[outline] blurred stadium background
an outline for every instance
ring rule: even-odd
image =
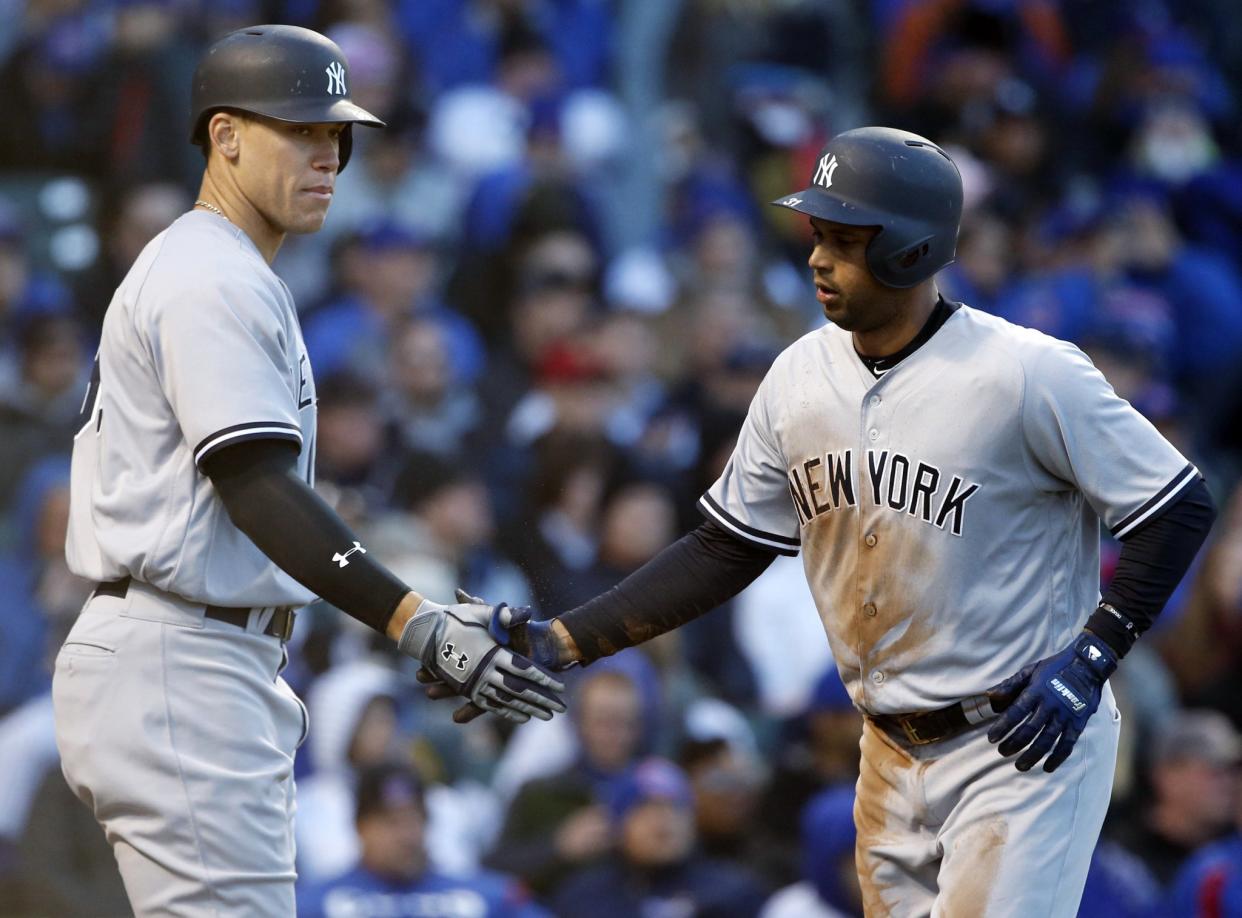
[[[319,488],[399,574],[442,601],[458,586],[554,614],[604,590],[696,523],[693,502],[722,466],[755,386],[780,348],[822,321],[806,271],[807,226],[765,201],[804,185],[817,150],[834,132],[873,122],[924,133],[951,151],[966,179],[967,209],[955,264],[940,276],[946,295],[1081,344],[1114,385],[1204,469],[1222,512],[1211,540],[1168,608],[1113,681],[1126,719],[1114,797],[1081,915],[1242,916],[1242,492],[1237,488],[1242,431],[1242,28],[1228,0],[0,0],[0,782],[0,915],[124,915],[126,905],[105,839],[60,778],[51,726],[49,661],[90,588],[63,564],[70,438],[103,315],[115,286],[145,243],[192,203],[203,161],[188,141],[188,83],[200,49],[226,31],[263,21],[306,25],[332,36],[350,58],[354,99],[389,122],[387,131],[360,131],[323,233],[287,240],[274,266],[296,295],[320,393]],[[288,679],[311,706],[312,735],[298,756],[301,899],[307,915],[630,915],[645,898],[673,915],[857,916],[849,875],[858,721],[836,676],[797,560],[781,559],[741,597],[680,631],[574,675],[574,715],[511,730],[493,718],[458,728],[414,687],[411,668],[339,611],[313,606],[299,617]],[[333,879],[359,860],[373,872],[402,878],[371,902],[333,897]],[[374,862],[387,830],[404,839],[396,865]],[[633,818],[651,798],[665,801],[663,829]]]

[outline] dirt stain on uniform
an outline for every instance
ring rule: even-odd
[[[909,777],[909,771],[916,763],[911,757],[879,736],[879,728],[868,720],[864,725],[860,771],[854,813],[857,834],[855,858],[865,915],[870,916],[889,916],[891,906],[885,902],[884,894],[893,883],[883,875],[895,869],[874,852],[875,847],[891,840],[887,827],[890,802],[895,798],[900,799]]]
[[[943,906],[939,913],[956,918],[972,918],[986,915],[988,902],[997,876],[1001,857],[1008,835],[1008,826],[1003,817],[996,816],[975,824],[965,831],[954,846],[951,856],[957,867],[940,897]]]

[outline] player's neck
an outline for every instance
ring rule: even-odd
[[[200,203],[197,208],[218,214],[242,230],[259,251],[268,265],[272,264],[284,240],[286,234],[275,227],[235,188],[217,180],[209,172],[204,175],[197,199]],[[213,206],[204,208],[202,201]]]
[[[890,356],[900,351],[918,335],[935,309],[939,296],[938,291],[934,284],[925,284],[911,292],[912,296],[894,315],[891,321],[877,328],[853,332],[853,343],[857,352],[863,356],[877,358]]]

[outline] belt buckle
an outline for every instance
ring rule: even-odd
[[[917,726],[914,725],[912,717],[900,717],[899,722],[909,742],[914,745],[924,745],[929,744],[934,741],[934,737],[924,737],[919,734]]]
[[[291,638],[293,631],[295,619],[295,614],[292,608],[287,607],[280,607],[276,610],[276,614],[284,613],[284,624],[278,636],[282,644],[287,643]]]

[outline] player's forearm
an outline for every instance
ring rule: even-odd
[[[297,475],[292,448],[274,441],[257,441],[224,449],[206,469],[233,523],[255,543],[274,563],[315,594],[378,631],[392,636],[394,627],[399,632],[422,599],[363,549],[352,531],[314,489]]]
[[[1125,654],[1141,634],[1149,628],[1185,574],[1206,537],[1215,518],[1215,508],[1205,484],[1200,480],[1176,504],[1124,541],[1114,576],[1102,600],[1116,609],[1121,619],[1105,608],[1094,612],[1086,626],[1107,642],[1120,657]]]
[[[723,604],[751,583],[771,564],[774,554],[736,539],[710,521],[673,544],[606,593],[559,617],[552,623],[555,634],[559,624],[565,631],[560,637],[564,662],[575,660],[585,663],[646,641],[676,628]]]

